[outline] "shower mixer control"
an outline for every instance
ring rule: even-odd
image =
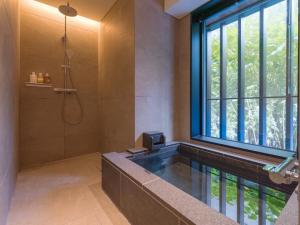
[[[73,89],[63,88],[54,88],[54,92],[58,93],[59,94],[65,93],[68,94],[73,94],[77,93],[77,89]]]

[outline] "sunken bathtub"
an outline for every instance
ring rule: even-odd
[[[126,152],[122,153],[109,153],[102,155],[102,186],[104,190],[114,203],[133,225],[185,225],[189,224],[214,225],[232,225],[236,224],[259,225],[268,225],[275,224],[287,202],[294,191],[296,184],[290,185],[276,185],[269,180],[268,173],[263,170],[263,163],[242,158],[184,143],[173,143],[154,151],[147,151],[134,154]]]

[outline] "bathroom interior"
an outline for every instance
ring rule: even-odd
[[[63,0],[0,0],[0,225],[222,225],[300,225],[298,184],[299,178],[299,113],[298,85],[299,77],[299,54],[298,38],[299,0]]]

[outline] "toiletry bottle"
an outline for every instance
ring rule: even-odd
[[[37,83],[37,76],[35,72],[32,72],[30,75],[30,83],[34,83],[33,84]]]
[[[49,74],[47,72],[44,76],[44,81],[46,84],[50,84],[51,82],[51,78]]]
[[[42,84],[44,83],[44,77],[42,73],[39,73],[37,79],[37,83]]]

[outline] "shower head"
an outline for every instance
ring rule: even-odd
[[[68,5],[63,5],[59,6],[59,11],[64,15],[68,17],[76,17],[77,15],[77,10],[73,8],[69,5],[69,3],[66,4]]]

